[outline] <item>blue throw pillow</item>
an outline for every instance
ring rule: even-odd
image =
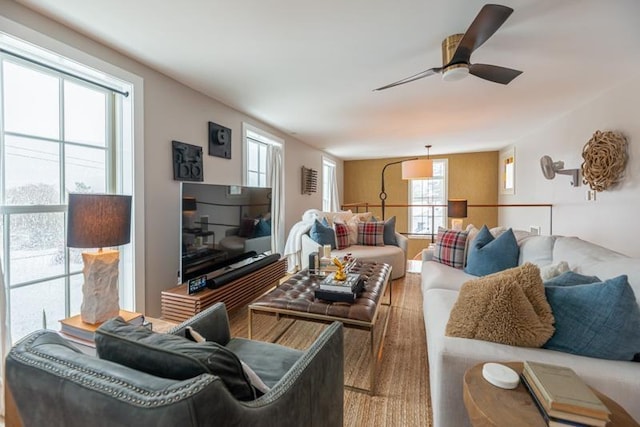
[[[497,238],[493,237],[486,225],[478,232],[470,247],[467,259],[467,265],[464,270],[466,273],[478,276],[483,276],[518,266],[519,252],[519,248],[513,231],[509,229]]]
[[[336,243],[335,234],[334,230],[330,226],[322,224],[317,218],[312,226],[309,234],[312,240],[313,240],[320,245],[331,245],[331,249],[336,249]]]
[[[544,348],[597,358],[631,361],[640,350],[640,309],[626,275],[622,275],[602,282],[571,286],[545,286],[545,293],[554,314],[556,331]]]
[[[260,218],[260,219],[255,226],[253,234],[254,239],[255,238],[259,237],[263,237],[271,235],[271,220],[265,220],[264,218]]]
[[[395,228],[396,218],[397,217],[393,216],[385,221],[383,231],[383,237],[384,245],[391,245],[398,246],[397,239],[395,235]]]
[[[587,284],[596,283],[601,281],[598,277],[594,276],[588,276],[579,274],[572,271],[568,271],[544,282],[544,286],[571,286]]]

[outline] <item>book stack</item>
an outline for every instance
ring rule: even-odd
[[[60,320],[60,334],[65,338],[87,345],[92,346],[94,339],[96,329],[100,326],[100,323],[96,324],[91,324],[83,322],[80,315],[70,317]],[[144,322],[144,317],[141,313],[132,312],[124,310],[120,310],[119,315],[121,317],[127,322],[134,325],[142,325]]]
[[[595,394],[580,378],[572,369],[561,366],[525,361],[522,376],[522,380],[532,396],[545,420],[549,426],[605,426],[609,420],[610,411]]]
[[[354,302],[358,294],[364,289],[364,279],[360,274],[354,273],[348,273],[346,280],[341,281],[335,280],[335,273],[331,273],[320,283],[318,289],[315,290],[315,297],[318,298],[330,301],[343,302]]]

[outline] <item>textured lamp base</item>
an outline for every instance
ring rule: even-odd
[[[83,296],[83,300],[81,306],[81,318],[84,322],[92,324],[100,323],[119,315],[118,271],[119,257],[119,250],[110,250],[94,253],[82,253],[84,265],[84,283],[82,288]]]
[[[451,222],[451,227],[454,231],[455,230],[461,231],[463,228],[463,219],[452,219]]]

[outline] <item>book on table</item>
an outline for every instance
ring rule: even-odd
[[[524,361],[523,376],[527,381],[549,415],[559,418],[565,418],[592,426],[603,425],[609,420],[610,411],[595,394],[571,368],[535,362]],[[575,417],[580,415],[580,419]]]
[[[527,378],[524,372],[521,375],[521,380],[523,384],[528,391],[542,416],[548,425],[554,427],[554,426],[561,427],[565,426],[582,427],[605,427],[608,421],[561,411],[553,410],[546,406],[540,392],[533,383],[533,381]]]
[[[364,281],[362,275],[355,273],[347,273],[346,279],[341,281],[335,279],[335,273],[331,273],[319,284],[319,288],[324,291],[351,293],[357,293],[361,292],[364,286]]]
[[[339,292],[324,290],[318,288],[314,292],[315,298],[321,299],[326,301],[335,302],[354,303],[358,297],[358,294],[353,292]]]
[[[60,332],[65,335],[89,342],[93,342],[96,329],[99,327],[101,323],[93,324],[83,322],[80,315],[70,317],[60,320]],[[140,313],[133,312],[125,310],[119,310],[119,316],[121,317],[127,322],[134,325],[142,325],[144,322],[144,316]]]

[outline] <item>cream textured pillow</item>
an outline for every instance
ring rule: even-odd
[[[545,291],[538,267],[530,263],[464,283],[451,313],[446,329],[446,336],[477,339],[522,347],[541,347],[554,333],[554,317],[545,296]]]
[[[559,261],[561,262],[546,265],[541,267],[540,268],[541,277],[544,282],[558,276],[570,270],[569,264],[565,261]]]

